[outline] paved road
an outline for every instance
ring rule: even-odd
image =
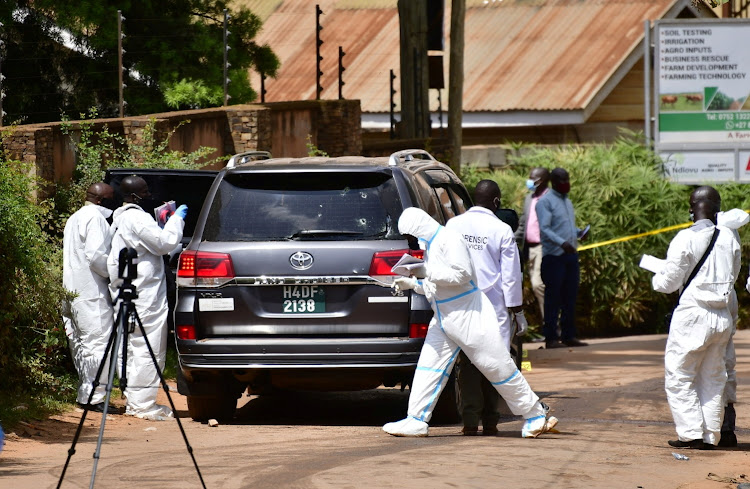
[[[737,484],[706,479],[709,472],[728,481],[750,472],[750,329],[736,334],[740,380],[738,414],[740,448],[709,452],[681,451],[691,459],[678,462],[665,442],[675,436],[663,390],[663,335],[597,340],[590,347],[549,351],[537,349],[538,344],[527,344],[533,371],[525,373],[533,388],[549,403],[560,420],[560,432],[529,440],[520,438],[522,419],[506,414],[500,422],[498,437],[463,437],[459,425],[432,425],[429,438],[411,439],[390,437],[379,430],[383,423],[404,417],[408,394],[392,388],[357,393],[303,394],[241,399],[235,423],[214,427],[186,420],[182,421],[208,488],[497,488],[669,488],[722,489],[735,488]],[[126,487],[174,489],[200,488],[199,481],[175,422],[152,422],[112,415],[106,424],[105,440],[96,476],[96,487]],[[32,436],[12,437],[0,458],[0,488],[36,489],[55,487],[81,412],[72,412],[36,424],[28,430]],[[99,417],[89,417],[62,487],[89,487]],[[184,398],[172,393],[179,410],[186,415]]]

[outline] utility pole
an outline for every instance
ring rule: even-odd
[[[464,80],[464,65],[463,61],[464,43],[464,25],[466,5],[466,0],[452,0],[450,38],[449,82],[448,121],[449,145],[451,154],[450,163],[451,168],[458,174],[460,173],[462,137],[462,99]]]
[[[4,47],[4,43],[0,38],[0,128],[3,127],[4,122],[3,122],[5,114],[3,110],[3,100],[6,96],[3,88],[3,81],[5,77],[2,73],[2,51]],[[0,27],[4,26],[0,22]]]
[[[123,56],[125,52],[122,45],[124,35],[122,31],[122,22],[126,19],[122,15],[121,10],[117,10],[118,47],[118,75],[119,81],[118,85],[119,95],[118,101],[119,105],[119,117],[124,118],[124,86],[125,88],[124,79]]]
[[[228,37],[230,33],[228,30],[228,22],[230,17],[227,9],[222,10],[224,14],[223,27],[223,42],[224,46],[223,55],[223,79],[224,101],[223,105],[227,107],[228,102],[231,97],[228,93],[228,85],[230,81],[228,74],[229,67],[231,66],[228,60],[228,53],[230,49],[228,42]]]
[[[427,45],[427,0],[398,0],[398,5],[400,32],[400,76],[401,98],[401,138],[427,138],[430,133],[429,106],[429,83]]]
[[[345,83],[343,80],[343,73],[346,69],[343,64],[343,59],[346,53],[343,50],[342,46],[339,46],[338,57],[339,84],[338,87],[338,96],[339,100],[344,100],[343,93],[343,87]]]
[[[396,127],[395,110],[396,106],[395,99],[395,95],[397,92],[394,87],[394,82],[396,77],[392,68],[389,75],[390,85],[390,125],[390,139],[396,139],[396,133],[395,129]]]
[[[323,58],[320,53],[320,47],[325,42],[321,40],[320,32],[323,28],[320,21],[320,16],[324,14],[317,3],[315,7],[316,15],[316,100],[320,100],[321,94],[323,90],[321,83],[321,78],[323,74],[321,70],[321,62]]]

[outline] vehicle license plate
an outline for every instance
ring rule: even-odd
[[[295,314],[306,313],[320,313],[325,312],[325,292],[321,286],[313,285],[297,285],[295,286],[283,286],[283,296],[282,307],[283,313],[291,313]]]

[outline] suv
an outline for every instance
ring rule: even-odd
[[[423,252],[411,249],[396,227],[403,208],[419,206],[441,223],[471,206],[467,190],[450,168],[422,150],[405,150],[386,157],[339,157],[279,158],[230,165],[218,173],[206,197],[190,242],[181,255],[177,275],[177,303],[174,314],[176,342],[179,360],[178,391],[187,397],[189,413],[194,420],[231,419],[241,393],[261,394],[275,389],[358,390],[401,384],[402,388],[411,381],[432,313],[430,305],[423,296],[409,292],[396,293],[390,288],[393,278],[390,267],[405,253],[419,255]]]

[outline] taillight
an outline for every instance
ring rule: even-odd
[[[410,323],[409,328],[409,338],[425,338],[426,336],[429,325],[428,323]]]
[[[188,286],[203,286],[214,287],[223,285],[235,278],[235,274],[230,254],[196,251],[184,251],[180,256],[177,274],[177,280],[179,285]]]
[[[394,275],[391,271],[392,268],[406,252],[407,253],[418,258],[423,259],[424,254],[423,250],[414,250],[406,249],[404,250],[395,250],[376,252],[373,256],[368,274],[371,276],[386,275]]]
[[[195,340],[196,338],[195,325],[178,325],[176,329],[177,338],[183,340]]]

